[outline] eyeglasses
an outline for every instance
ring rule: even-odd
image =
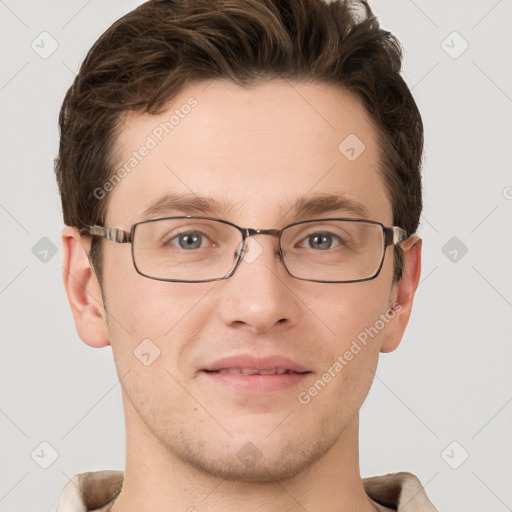
[[[116,227],[90,226],[87,234],[100,236],[117,243],[131,243],[133,263],[138,273],[151,279],[176,282],[205,282],[226,279],[232,276],[242,259],[251,262],[246,246],[246,238],[257,235],[269,235],[279,238],[279,249],[277,254],[290,275],[301,280],[325,283],[346,283],[370,280],[376,278],[382,267],[387,246],[399,244],[410,236],[405,230],[397,226],[386,227],[379,222],[361,219],[331,218],[298,221],[279,229],[264,229],[242,228],[228,221],[216,218],[192,216],[154,218],[137,222],[127,231]]]

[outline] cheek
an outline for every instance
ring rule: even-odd
[[[125,333],[135,339],[154,338],[159,339],[168,334],[184,320],[197,304],[210,290],[212,283],[201,283],[195,284],[166,282],[147,278],[137,273],[133,264],[129,250],[122,253],[111,253],[105,258],[104,289],[107,302],[108,313],[115,324]]]
[[[308,389],[304,389],[303,402],[311,400],[318,395],[322,395],[314,407],[328,404],[330,400],[344,406],[348,406],[348,410],[359,407],[368,393],[377,365],[382,337],[392,318],[386,315],[389,307],[389,281],[376,279],[372,281],[339,285],[328,294],[316,295],[314,299],[309,301],[309,308],[319,316],[316,325],[319,333],[318,338],[317,353],[325,353],[324,366],[318,369],[318,373],[308,384]]]
[[[303,300],[312,314],[308,319],[311,328],[315,324],[322,334],[321,338],[330,339],[329,346],[334,355],[339,355],[350,348],[352,341],[357,340],[364,344],[365,337],[375,341],[372,345],[377,345],[384,328],[380,322],[381,315],[386,313],[389,306],[391,276],[379,275],[378,279],[356,283],[349,283],[330,286],[326,285],[322,292],[313,294],[306,291],[302,294]],[[377,322],[378,333],[376,335],[374,328]],[[368,335],[369,329],[373,335]]]
[[[108,330],[113,351],[120,374],[130,369],[139,369],[141,358],[158,360],[171,370],[178,365],[181,351],[187,340],[200,338],[209,314],[205,307],[206,301],[202,301],[216,283],[176,283],[153,280],[137,274],[134,268],[128,268],[118,265],[107,270],[104,289],[108,313]]]
[[[357,413],[365,399],[371,386],[379,357],[381,339],[387,325],[380,317],[387,312],[387,295],[374,284],[357,283],[353,286],[362,286],[352,293],[342,293],[327,300],[325,296],[319,299],[313,308],[318,311],[325,325],[320,327],[327,335],[318,337],[317,354],[325,354],[323,366],[318,368],[314,377],[303,386],[297,400],[310,414],[322,416],[328,410],[333,425],[344,425]]]

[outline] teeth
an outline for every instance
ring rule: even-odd
[[[240,372],[241,374],[248,375],[254,375],[259,373],[258,370],[254,369],[241,369]]]
[[[285,369],[278,369],[260,370],[244,368],[230,368],[228,369],[224,369],[218,370],[218,373],[242,374],[245,375],[281,375],[285,373],[292,373]]]

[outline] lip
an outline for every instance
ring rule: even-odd
[[[287,370],[297,373],[301,373],[308,372],[307,368],[300,365],[289,358],[278,355],[263,357],[256,357],[248,355],[238,355],[220,359],[202,369],[210,372],[233,368],[243,368],[260,371],[270,370],[275,368]]]
[[[248,355],[238,355],[220,359],[205,367],[200,371],[212,381],[224,386],[228,386],[237,390],[260,394],[273,392],[296,386],[311,373],[311,371],[287,357],[277,355],[264,357],[256,357]],[[230,373],[229,370],[234,371],[248,370],[253,371],[269,371],[274,369],[287,372],[272,374],[254,374]]]

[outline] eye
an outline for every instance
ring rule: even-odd
[[[340,237],[329,232],[316,232],[318,233],[313,233],[307,236],[300,245],[302,247],[321,250],[327,250],[339,245],[343,242]]]
[[[208,236],[204,233],[197,231],[190,231],[188,232],[183,232],[176,235],[171,238],[168,243],[175,246],[185,250],[189,250],[198,249],[206,246],[206,245],[209,240]]]

